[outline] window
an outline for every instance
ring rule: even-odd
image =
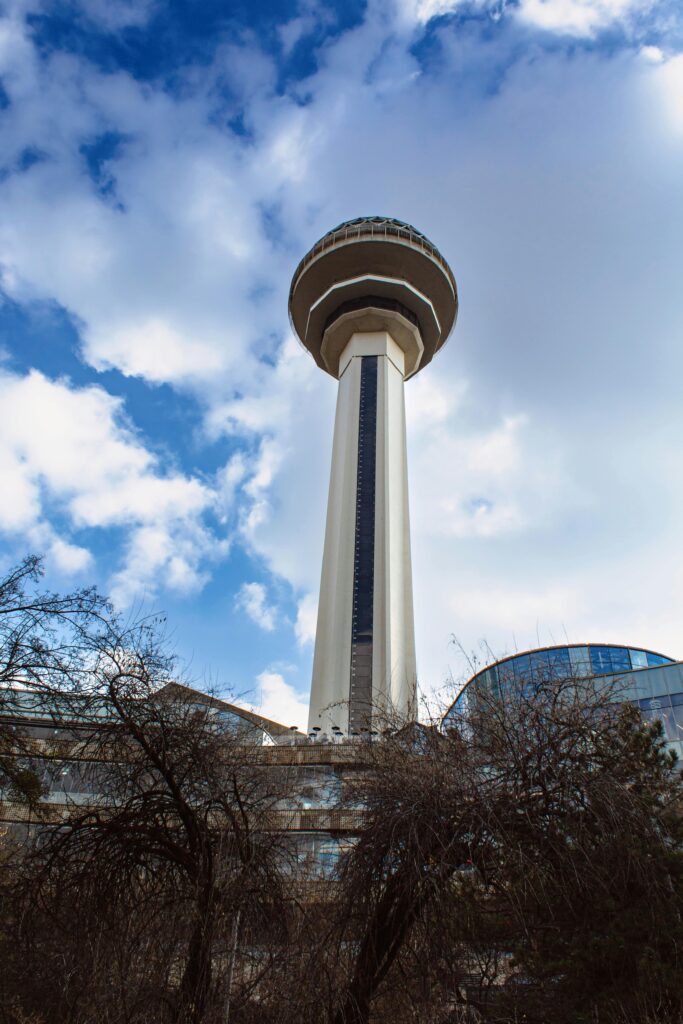
[[[671,700],[669,696],[663,695],[659,697],[638,701],[644,718],[647,722],[661,721],[664,729],[665,738],[670,741],[682,739],[683,735],[678,724],[679,717],[683,723],[683,715],[677,715],[671,705]],[[679,704],[679,709],[683,711]]]
[[[549,660],[548,652],[544,651],[532,652],[529,657],[529,677],[532,682],[541,682],[547,679],[552,672]]]
[[[645,651],[631,649],[629,652],[630,655],[632,668],[636,669],[648,667],[647,655]]]
[[[594,674],[604,674],[611,671],[611,660],[609,648],[604,647],[590,646],[590,653],[592,670]]]
[[[592,675],[592,668],[589,647],[572,647],[568,649],[571,668],[571,676],[583,678]]]
[[[550,672],[553,678],[560,679],[566,679],[579,674],[575,670],[571,658],[571,649],[566,648],[550,649],[547,654]]]
[[[662,665],[671,664],[672,660],[663,656],[650,652],[646,652],[648,665],[650,667],[654,667]]]
[[[617,672],[627,672],[631,670],[631,660],[627,649],[614,647],[610,649],[610,654],[612,666],[612,671]]]

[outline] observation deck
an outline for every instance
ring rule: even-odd
[[[383,217],[361,217],[341,224],[324,235],[301,260],[294,274],[289,294],[289,312],[293,328],[320,368],[336,377],[340,376],[339,357],[354,332],[388,331],[405,354],[406,379],[428,364],[449,336],[457,317],[458,299],[455,278],[447,262],[429,239],[410,225],[396,219]]]

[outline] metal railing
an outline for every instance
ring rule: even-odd
[[[299,263],[293,276],[291,292],[306,267],[322,253],[334,247],[340,243],[365,238],[375,239],[398,238],[419,249],[442,267],[455,291],[455,280],[451,268],[439,251],[427,237],[408,224],[391,218],[379,217],[364,217],[342,223],[319,239]]]

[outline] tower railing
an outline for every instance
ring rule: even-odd
[[[306,267],[324,252],[343,242],[357,240],[366,237],[373,239],[398,238],[421,250],[444,270],[455,291],[455,280],[450,267],[439,251],[428,238],[404,222],[389,218],[377,217],[367,217],[344,223],[333,229],[320,239],[301,260],[293,276],[290,297],[295,284]]]

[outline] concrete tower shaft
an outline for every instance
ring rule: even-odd
[[[324,236],[301,261],[292,281],[289,306],[293,327],[320,367],[339,379],[339,384],[308,728],[356,733],[371,729],[376,715],[391,714],[407,721],[416,713],[416,675],[403,382],[427,364],[445,341],[457,317],[457,290],[451,269],[431,242],[409,225],[386,218],[363,218],[345,223]]]

